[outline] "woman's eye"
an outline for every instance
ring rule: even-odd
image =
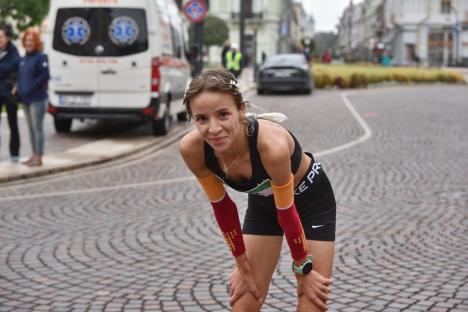
[[[196,123],[197,122],[201,122],[206,121],[206,118],[203,116],[199,116],[195,118]]]
[[[228,118],[226,117],[230,114],[227,112],[221,112],[220,115],[221,118]]]

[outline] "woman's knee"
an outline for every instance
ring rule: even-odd
[[[266,295],[263,295],[261,301],[257,300],[254,295],[250,292],[247,292],[235,302],[232,308],[232,312],[259,312],[264,301]]]

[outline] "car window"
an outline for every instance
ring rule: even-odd
[[[305,57],[301,54],[280,54],[278,55],[274,55],[270,57],[265,61],[265,65],[268,66],[292,65],[300,65],[307,64]]]
[[[54,49],[64,53],[80,56],[100,56],[104,57],[113,56],[121,56],[135,54],[148,50],[148,41],[145,10],[141,9],[119,8],[65,8],[58,10],[54,31],[53,46]]]

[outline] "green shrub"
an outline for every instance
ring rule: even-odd
[[[339,88],[360,88],[365,87],[369,84],[372,84],[389,81],[393,81],[404,84],[412,82],[419,83],[427,83],[440,81],[446,83],[466,83],[463,76],[457,72],[446,70],[424,69],[425,68],[402,67],[395,68],[387,67],[383,67],[370,64],[351,64],[341,65],[329,64],[325,65],[319,64],[314,64],[313,71],[315,79],[316,88],[324,88],[330,86],[335,86]]]

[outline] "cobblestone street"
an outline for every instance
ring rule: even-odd
[[[347,93],[344,97],[340,91],[319,91],[310,96],[284,95],[250,96],[249,100],[269,111],[285,112],[289,118],[285,124],[301,142],[304,150],[314,153],[328,174],[337,198],[337,233],[331,311],[468,311],[468,87],[436,85],[432,86],[378,88]],[[98,312],[137,311],[229,311],[227,279],[234,263],[215,222],[210,206],[178,154],[177,143],[158,152],[132,159],[18,183],[0,184],[0,312],[53,311]],[[296,311],[296,290],[288,247],[284,243],[283,252],[262,311]],[[230,191],[243,217],[246,206],[246,196]],[[367,137],[362,125],[349,107],[356,110],[370,130]]]

